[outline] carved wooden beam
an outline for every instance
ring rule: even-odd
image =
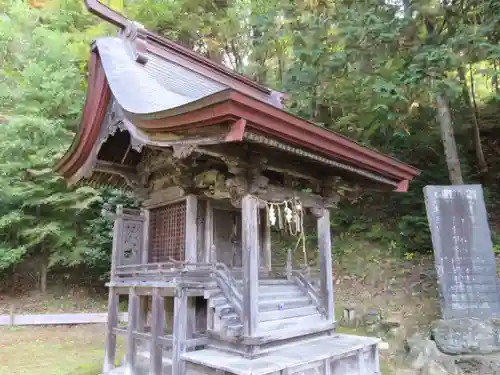
[[[316,208],[320,209],[331,206],[331,204],[325,200],[322,196],[312,193],[294,190],[289,188],[273,185],[268,185],[266,190],[261,192],[254,194],[265,201],[274,201],[278,202],[294,198],[299,200],[304,207],[312,208]]]
[[[136,169],[132,167],[116,163],[101,160],[97,160],[94,170],[105,173],[111,174],[115,174],[119,175],[128,180],[132,181],[137,179]]]
[[[94,167],[95,171],[109,174],[113,174],[118,175],[124,178],[136,196],[140,199],[146,199],[148,194],[148,190],[146,186],[144,186],[139,175],[138,174],[136,168],[116,163],[101,160],[97,160]]]
[[[237,155],[220,150],[221,149],[214,150],[215,147],[197,147],[196,152],[217,158],[224,162],[230,168],[235,169],[237,165],[240,168],[251,168],[255,163],[258,160],[262,161],[265,165],[265,169],[292,176],[310,181],[312,185],[319,185],[321,180],[302,167],[287,168],[286,166],[275,161],[271,161],[266,158],[259,159],[254,154],[250,156],[249,160],[245,161],[243,155]]]
[[[189,148],[175,148],[174,150],[166,149],[157,150],[148,147],[143,158],[138,166],[139,175],[143,176],[142,180],[149,181],[152,176],[155,180],[152,181],[152,190],[160,190],[170,186],[180,186],[186,189],[192,188],[193,182],[192,166],[195,161],[190,157],[195,149]]]

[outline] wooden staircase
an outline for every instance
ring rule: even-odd
[[[295,337],[321,334],[333,331],[333,323],[326,320],[321,308],[299,281],[295,278],[289,279],[259,279],[259,323],[256,337],[252,337],[253,341],[258,341],[261,345],[273,341],[285,340]],[[243,338],[243,325],[237,310],[228,295],[221,290],[215,290],[208,299],[208,307],[211,312],[212,325],[211,334],[217,338],[231,342],[241,342],[248,338]],[[242,291],[242,280],[233,280],[236,284],[235,290]]]

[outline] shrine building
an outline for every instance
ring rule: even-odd
[[[197,374],[258,375],[346,374],[379,375],[377,339],[336,333],[332,263],[332,242],[330,220],[341,197],[361,190],[405,192],[418,170],[391,157],[375,151],[286,111],[283,105],[284,94],[270,89],[148,30],[95,0],[87,0],[88,10],[120,29],[116,37],[100,37],[92,43],[88,68],[88,89],[80,127],[73,143],[55,169],[70,183],[114,187],[133,193],[141,203],[140,211],[119,207],[115,211],[111,270],[109,283],[109,301],[103,374],[150,375],[186,375]],[[271,237],[274,230],[283,230],[303,241],[304,219],[316,220],[319,267],[316,271],[306,262],[296,262],[301,246],[289,252],[285,263],[273,262],[275,252],[287,253],[274,247]],[[128,324],[122,327],[118,322],[118,299],[128,298]],[[117,336],[125,336],[125,357],[117,367]]]

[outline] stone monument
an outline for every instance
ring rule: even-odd
[[[458,186],[428,186],[423,189],[434,251],[438,282],[442,319],[433,323],[432,338],[441,353],[452,355],[452,361],[458,361],[458,356],[477,359],[491,369],[499,369],[500,363],[495,353],[500,352],[500,292],[497,275],[495,255],[493,251],[482,187],[481,185],[462,185]]]
[[[440,296],[442,319],[467,318],[479,318],[483,319],[500,317],[500,293],[496,270],[495,256],[493,252],[490,230],[488,225],[487,214],[481,185],[462,185],[458,186],[427,186],[424,190],[427,212],[433,243]]]

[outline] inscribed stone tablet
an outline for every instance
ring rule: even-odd
[[[438,276],[442,315],[444,319],[468,317],[487,318],[500,316],[500,293],[496,271],[495,256],[492,249],[492,245],[485,204],[481,185],[462,185],[458,186],[428,186],[423,189],[434,250],[436,268]]]

